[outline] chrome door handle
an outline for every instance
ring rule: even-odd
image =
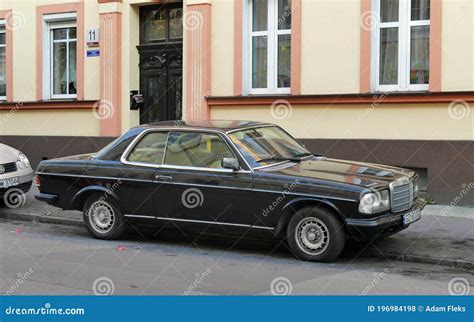
[[[163,181],[167,181],[172,180],[172,177],[171,176],[161,175],[156,175],[155,178],[157,180]]]

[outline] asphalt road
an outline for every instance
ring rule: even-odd
[[[473,283],[473,273],[448,267],[354,258],[343,253],[341,259],[331,264],[301,262],[293,258],[285,246],[269,243],[263,244],[246,241],[225,240],[213,237],[199,238],[181,235],[177,232],[170,232],[157,236],[130,234],[124,241],[102,241],[91,238],[84,228],[0,219],[0,294],[82,295],[98,293],[164,295],[212,294],[227,295],[268,294],[281,292],[285,294],[365,294],[369,295],[392,294],[449,294],[448,284],[454,277],[461,277]]]

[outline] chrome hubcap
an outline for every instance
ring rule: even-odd
[[[106,233],[110,231],[113,227],[115,220],[115,214],[113,208],[107,203],[102,201],[98,201],[93,203],[90,208],[88,213],[89,215],[89,221],[91,225],[94,230],[100,233]]]
[[[297,224],[295,232],[295,237],[298,245],[301,250],[310,255],[318,255],[324,252],[327,248],[330,240],[329,231],[327,227],[320,219],[312,217],[308,217],[303,219]]]

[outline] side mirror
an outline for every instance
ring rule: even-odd
[[[240,168],[239,162],[238,159],[234,158],[223,158],[221,162],[221,164],[222,168],[235,170],[239,170]]]

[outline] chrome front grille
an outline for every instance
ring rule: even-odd
[[[406,177],[403,177],[391,183],[390,187],[391,197],[391,206],[392,212],[399,212],[407,210],[411,208],[413,204],[414,196],[414,186],[413,182]]]

